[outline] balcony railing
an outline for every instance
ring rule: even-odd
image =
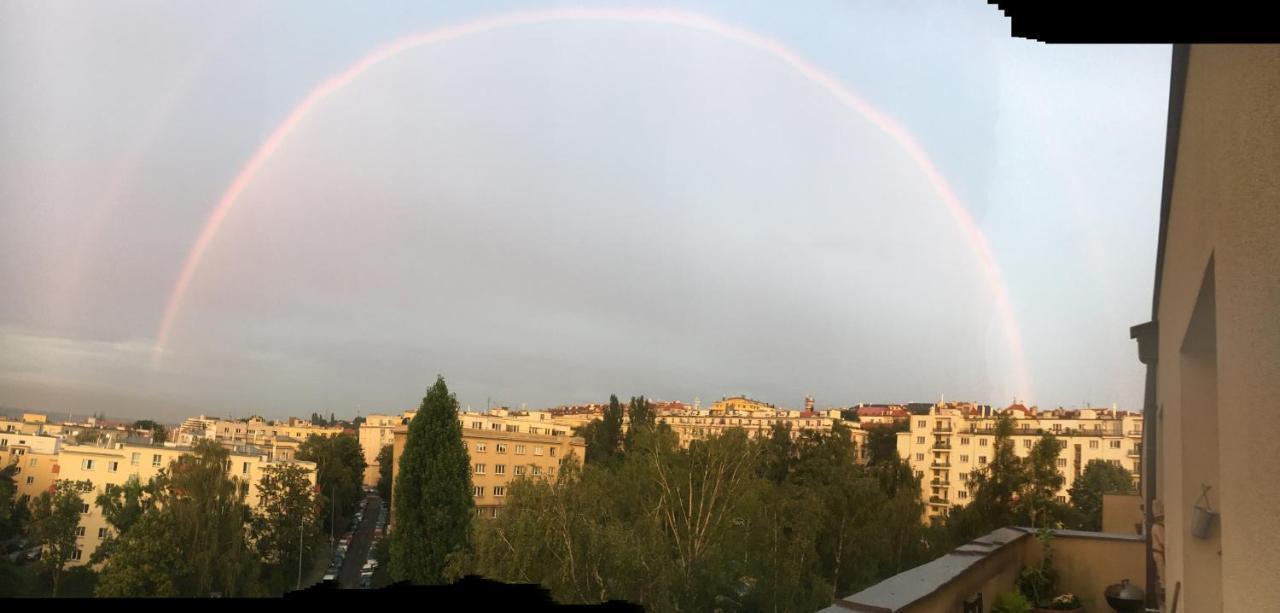
[[[941,462],[935,461],[931,464],[931,468],[938,469],[948,469],[952,466],[947,462]]]
[[[951,481],[945,480],[935,478],[930,481],[930,485],[938,487],[949,487]]]
[[[936,449],[942,449],[947,450],[951,449],[951,444],[946,441],[935,441],[931,448]]]
[[[943,498],[935,496],[931,496],[928,502],[932,505],[950,505],[949,501]]]

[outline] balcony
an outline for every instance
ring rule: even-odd
[[[941,487],[949,487],[951,481],[942,479],[935,478],[930,481],[930,486]]]
[[[931,468],[936,469],[949,469],[951,466],[948,461],[939,461],[935,460],[930,466]]]
[[[935,506],[950,506],[950,502],[943,498],[936,496],[931,496],[929,500],[929,504]]]
[[[932,449],[937,450],[951,450],[951,445],[949,441],[935,441],[932,446]]]
[[[1039,564],[1044,553],[1032,529],[1008,527],[994,531],[932,561],[889,578],[860,592],[841,599],[822,613],[846,613],[850,611],[877,611],[889,613],[913,613],[963,611],[966,603],[980,598],[986,611],[999,593],[1016,590],[1015,580],[1024,565]],[[1145,573],[1145,539],[1137,535],[1057,530],[1052,542],[1054,566],[1058,573],[1057,591],[1078,595],[1087,611],[1110,611],[1104,596],[1105,588],[1125,578],[1143,588]]]

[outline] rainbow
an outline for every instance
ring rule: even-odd
[[[778,41],[702,15],[666,9],[591,8],[552,8],[547,9],[504,13],[409,35],[378,48],[312,89],[261,144],[218,200],[191,248],[169,295],[153,348],[153,365],[163,354],[185,296],[205,254],[244,190],[294,129],[326,98],[350,85],[370,69],[411,50],[486,32],[530,25],[571,22],[602,22],[645,23],[684,28],[713,35],[764,53],[785,64],[807,80],[829,93],[841,104],[865,119],[891,138],[917,166],[973,250],[986,283],[992,293],[1012,356],[1018,396],[1031,395],[1020,330],[1003,279],[988,241],[973,218],[917,140],[895,119],[875,108],[840,83],[837,78],[807,60]]]

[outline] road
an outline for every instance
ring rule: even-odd
[[[371,494],[366,499],[366,505],[362,521],[353,535],[339,575],[339,586],[344,589],[358,589],[360,585],[360,575],[362,568],[367,561],[381,502],[380,498],[375,494]]]

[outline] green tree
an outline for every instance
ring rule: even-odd
[[[897,450],[897,433],[909,431],[910,421],[900,421],[889,424],[881,424],[869,425],[865,428],[868,432],[867,443],[867,459],[869,465],[879,465],[885,463],[896,463],[900,461]]]
[[[393,470],[393,446],[389,444],[383,446],[377,457],[377,461],[379,465],[379,475],[376,487],[379,497],[383,500],[388,502],[391,498],[391,493]]]
[[[163,469],[159,475],[144,486],[136,476],[132,476],[122,485],[108,484],[96,498],[95,504],[102,509],[103,516],[113,529],[113,534],[103,541],[94,552],[90,561],[96,565],[111,555],[121,535],[126,534],[144,515],[147,511],[155,506],[157,489],[166,479]]]
[[[186,560],[185,571],[176,584],[180,595],[206,597],[215,592],[227,596],[240,596],[252,594],[257,590],[258,561],[249,547],[246,528],[251,515],[245,501],[249,483],[231,478],[229,451],[213,440],[200,440],[193,448],[191,454],[182,455],[170,465],[168,489],[158,502],[173,514],[174,533]]]
[[[1079,528],[1083,530],[1096,531],[1101,530],[1102,516],[1102,503],[1104,494],[1132,494],[1135,490],[1131,473],[1122,467],[1102,460],[1091,460],[1085,467],[1080,477],[1076,479],[1069,491],[1072,506],[1079,514]]]
[[[321,511],[325,526],[334,531],[349,520],[363,495],[363,479],[366,463],[358,441],[354,437],[346,435],[324,436],[312,434],[299,448],[296,457],[300,460],[315,462],[317,466],[316,484],[322,495],[333,500],[333,505],[325,505]]]
[[[179,585],[190,572],[183,548],[176,538],[179,529],[174,514],[170,509],[153,508],[147,510],[129,530],[120,536],[100,573],[95,592],[98,597],[180,597]]]
[[[167,430],[163,425],[151,420],[139,420],[132,423],[132,428],[136,430],[142,430],[151,432],[151,439],[153,443],[164,443],[167,439]]]
[[[971,503],[954,512],[961,516],[957,524],[964,532],[957,540],[967,541],[998,528],[1014,524],[1016,503],[1028,480],[1026,471],[1022,461],[1016,454],[1013,441],[1014,425],[1011,417],[1003,416],[996,422],[990,462],[970,473],[970,482],[975,490]]]
[[[623,437],[623,409],[616,395],[611,395],[609,407],[605,409],[601,420],[590,422],[584,429],[582,433],[586,440],[587,448],[585,462],[590,463],[596,463],[613,461],[619,455]]]
[[[57,597],[60,579],[67,564],[78,551],[76,530],[79,525],[83,503],[82,494],[93,491],[92,483],[88,481],[58,481],[51,492],[44,492],[32,502],[30,533],[33,540],[43,548],[42,561],[52,580],[52,595]]]
[[[392,578],[420,584],[443,583],[446,561],[451,555],[468,553],[471,548],[470,532],[474,506],[471,486],[469,454],[463,444],[457,400],[448,390],[443,377],[439,377],[424,398],[420,409],[410,423],[395,485],[393,518],[395,522],[391,535],[390,568]]]
[[[636,439],[645,432],[653,430],[656,424],[656,414],[652,405],[643,396],[631,397],[627,411],[629,422],[627,433],[624,440],[626,451],[630,452],[635,444]]]
[[[301,561],[311,560],[321,524],[318,500],[308,476],[309,471],[298,464],[284,464],[267,467],[258,483],[259,502],[253,514],[251,525],[252,540],[260,558],[266,563],[268,580],[272,592],[283,591],[289,584]]]
[[[1033,447],[1027,458],[1023,459],[1023,472],[1026,482],[1020,493],[1016,511],[1020,523],[1025,521],[1028,525],[1038,527],[1052,527],[1065,516],[1064,505],[1056,501],[1056,495],[1066,479],[1057,468],[1057,461],[1065,443],[1046,431]]]
[[[18,474],[18,468],[16,464],[10,464],[0,468],[0,541],[7,540],[21,531],[20,518],[22,514],[19,510],[15,500],[17,493],[16,475]]]

